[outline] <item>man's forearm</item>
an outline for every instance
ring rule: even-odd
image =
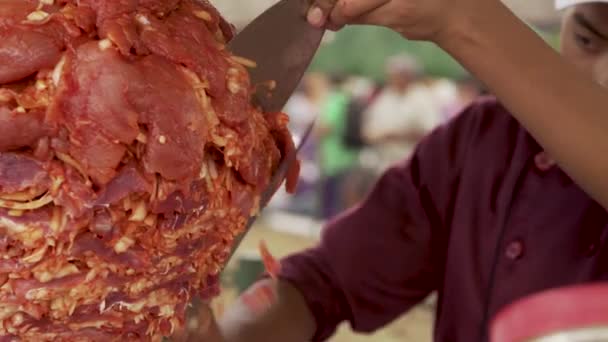
[[[219,322],[220,330],[225,342],[282,342],[286,341],[301,342],[307,342],[312,338],[315,330],[314,320],[301,294],[292,286],[285,282],[275,282],[271,280],[264,280],[253,286],[224,316]],[[256,296],[262,296],[270,290],[276,295],[266,308],[252,307],[246,298],[256,298]]]
[[[469,23],[465,23],[454,32],[445,35],[446,39],[437,42],[488,86],[559,164],[567,172],[590,194],[608,209],[608,153],[608,137],[608,98],[606,90],[595,84],[563,59],[497,0],[484,1],[479,11],[488,15],[477,16]]]

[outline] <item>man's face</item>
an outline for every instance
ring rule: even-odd
[[[578,5],[570,9],[565,16],[561,36],[562,53],[564,57],[573,63],[580,69],[593,77],[599,83],[608,88],[608,3],[591,3]]]

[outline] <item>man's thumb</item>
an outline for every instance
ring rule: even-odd
[[[316,27],[323,27],[327,22],[327,20],[337,1],[338,0],[314,0],[311,5],[308,11],[307,18],[310,24]]]

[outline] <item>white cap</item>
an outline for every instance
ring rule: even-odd
[[[586,3],[594,3],[592,2],[601,3],[608,3],[608,0],[556,0],[555,3],[557,9],[560,10],[576,5]]]

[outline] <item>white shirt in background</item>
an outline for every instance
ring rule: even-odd
[[[425,85],[412,85],[404,94],[388,88],[381,92],[364,115],[363,134],[368,141],[373,142],[387,136],[394,136],[411,132],[422,132],[427,133],[443,122],[441,106],[434,91]],[[373,144],[370,151],[366,151],[362,157],[362,163],[372,165],[381,172],[396,162],[410,156],[418,141],[395,141]]]

